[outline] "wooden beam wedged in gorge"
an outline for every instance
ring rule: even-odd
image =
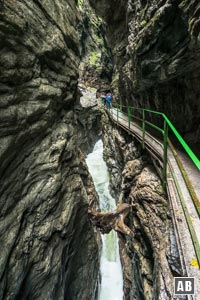
[[[108,233],[113,229],[118,232],[129,235],[129,236],[133,237],[134,235],[133,231],[124,223],[124,221],[131,209],[131,205],[130,205],[126,203],[122,203],[118,204],[116,209],[110,212],[99,212],[89,207],[88,212],[89,217],[93,225],[99,228],[102,234],[104,234]]]

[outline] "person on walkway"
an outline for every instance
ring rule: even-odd
[[[106,96],[105,95],[101,95],[101,97],[102,103],[105,108],[106,105]]]
[[[109,110],[111,108],[111,104],[112,98],[111,93],[107,93],[106,98],[106,106]]]

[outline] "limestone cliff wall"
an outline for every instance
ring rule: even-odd
[[[132,206],[132,210],[125,222],[134,233],[134,238],[118,233],[119,240],[121,259],[123,265],[124,285],[124,300],[171,300],[173,297],[173,276],[182,276],[183,272],[181,268],[178,249],[170,215],[170,207],[165,194],[162,188],[160,179],[157,175],[150,157],[147,152],[143,151],[139,143],[132,136],[128,136],[123,130],[113,125],[107,114],[102,117],[103,129],[104,157],[107,163],[110,175],[110,190],[117,203],[127,203]]]
[[[49,0],[19,1],[7,0],[0,3],[0,158],[0,299],[36,300],[61,299],[75,300],[82,299],[95,299],[97,288],[99,257],[99,237],[89,222],[87,216],[88,201],[92,198],[97,198],[83,155],[79,148],[80,141],[77,137],[77,119],[74,108],[77,101],[77,87],[79,59],[76,0]]]
[[[99,100],[96,97],[97,90],[93,88],[85,88],[87,89],[82,89],[80,101],[80,103],[76,105],[77,122],[76,127],[78,132],[78,136],[77,136],[80,147],[82,151],[86,154],[91,153],[96,142],[100,139],[101,135],[101,110],[98,104]]]
[[[79,27],[80,42],[81,62],[79,68],[80,77],[79,79],[80,83],[85,85],[88,87],[96,87],[100,91],[104,91],[110,88],[110,83],[112,79],[112,72],[113,68],[111,52],[108,46],[105,24],[102,18],[97,16],[94,10],[90,5],[88,0],[79,1],[79,10],[80,18]]]
[[[118,98],[122,103],[159,110],[167,114],[175,125],[188,141],[200,142],[200,87],[199,83],[200,73],[200,29],[199,22],[200,12],[199,1],[181,0],[177,1],[171,0],[164,0],[150,1],[142,0],[138,1],[128,0],[104,0],[98,1],[90,0],[90,2],[97,12],[106,21],[107,25],[108,40],[115,60],[115,74],[113,77],[113,89]]]

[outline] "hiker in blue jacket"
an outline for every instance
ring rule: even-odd
[[[106,98],[106,106],[109,110],[111,107],[111,102],[112,100],[111,93],[107,93]]]

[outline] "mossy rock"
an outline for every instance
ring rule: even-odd
[[[84,1],[85,0],[78,0],[78,7],[81,8],[83,7]]]
[[[142,27],[146,26],[147,22],[148,21],[144,20],[141,22],[141,25]]]
[[[93,66],[100,67],[100,53],[99,53],[95,51],[94,51],[90,53],[89,61],[89,65]]]

